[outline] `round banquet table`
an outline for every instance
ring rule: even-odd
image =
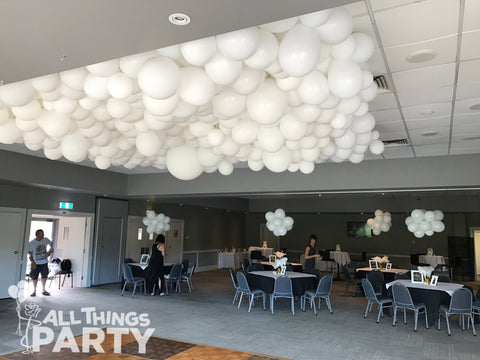
[[[256,271],[247,273],[247,280],[251,289],[260,289],[267,293],[273,293],[275,278],[272,273],[272,271]],[[286,271],[286,275],[292,280],[292,288],[294,296],[302,296],[306,290],[311,290],[315,291],[317,286],[316,281],[316,277],[306,274]]]

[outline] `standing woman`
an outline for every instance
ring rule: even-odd
[[[315,268],[315,258],[317,258],[321,256],[317,253],[315,248],[316,246],[317,239],[316,235],[312,234],[309,239],[309,243],[306,248],[305,251],[305,273],[313,273],[313,272]]]
[[[155,294],[155,287],[157,283],[160,292],[160,296],[165,296],[164,275],[164,269],[165,241],[165,237],[163,234],[159,234],[156,239],[155,243],[152,247],[152,253],[148,268],[146,269],[147,275],[147,284],[150,294],[153,295]]]

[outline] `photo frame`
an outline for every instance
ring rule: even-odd
[[[438,278],[438,276],[437,275],[433,275],[431,278],[430,285],[435,286],[437,286]]]
[[[142,265],[147,265],[149,261],[150,255],[148,254],[142,254],[140,260],[139,264]]]
[[[411,273],[411,283],[424,283],[424,277],[422,273],[420,271],[412,270]]]
[[[276,261],[276,255],[269,255],[269,262],[271,263],[275,263]]]
[[[369,265],[370,269],[376,269],[380,268],[378,266],[378,262],[374,260],[369,260]]]
[[[392,268],[392,263],[388,262],[386,265],[386,270],[391,270]]]

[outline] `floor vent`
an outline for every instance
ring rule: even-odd
[[[378,76],[374,76],[373,81],[374,79],[374,81],[378,87],[380,93],[383,92],[390,92],[390,90],[386,79],[384,75],[380,75]]]
[[[381,141],[384,143],[385,147],[392,147],[408,145],[408,140],[406,139],[395,139],[393,140],[387,140]]]

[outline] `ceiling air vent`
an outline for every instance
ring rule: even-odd
[[[396,139],[392,140],[387,140],[381,141],[384,143],[385,147],[396,147],[401,146],[408,145],[408,140],[406,139]]]
[[[378,86],[379,92],[379,93],[390,92],[390,90],[386,79],[384,75],[380,75],[378,76],[374,76],[373,79],[377,86]]]

